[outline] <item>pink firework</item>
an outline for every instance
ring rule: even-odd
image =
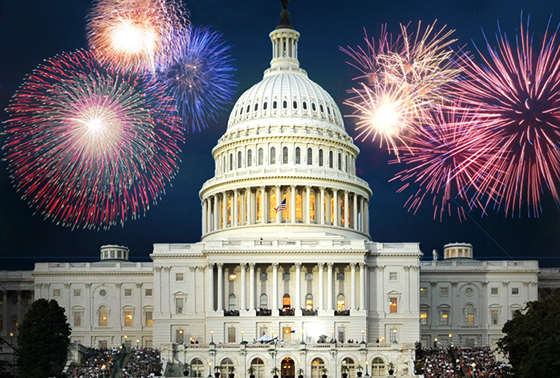
[[[527,24],[527,30],[521,25],[515,46],[511,45],[507,37],[500,30],[497,35],[497,48],[493,48],[487,41],[488,57],[478,50],[483,65],[476,63],[474,59],[468,56],[463,57],[461,63],[464,67],[465,77],[458,84],[459,90],[463,93],[465,104],[478,109],[473,114],[475,121],[479,119],[481,124],[500,137],[499,166],[495,170],[496,174],[494,188],[499,195],[496,206],[503,209],[506,215],[521,211],[526,205],[528,215],[538,216],[542,210],[540,206],[541,195],[549,191],[558,205],[560,202],[559,192],[560,176],[560,49],[556,32],[550,33],[546,31],[540,47],[534,48]]]
[[[497,138],[491,130],[480,127],[470,114],[470,110],[451,105],[442,105],[431,113],[431,123],[424,125],[423,129],[407,142],[407,147],[402,149],[400,161],[408,167],[394,176],[393,180],[398,180],[404,183],[398,192],[414,189],[405,206],[415,213],[428,198],[434,208],[434,219],[443,217],[447,212],[450,217],[455,210],[460,220],[465,218],[464,204],[469,210],[476,207],[484,209],[490,200],[495,198],[496,194],[492,192],[495,177],[498,176],[497,167],[498,153]]]
[[[360,74],[354,79],[361,84],[349,90],[350,98],[344,102],[353,109],[352,117],[358,117],[357,127],[360,131],[359,137],[371,135],[373,140],[379,139],[381,145],[386,144],[388,149],[397,156],[403,143],[410,135],[418,132],[433,104],[445,97],[445,86],[457,76],[460,70],[450,62],[452,51],[447,47],[457,40],[451,38],[452,30],[446,31],[445,26],[438,31],[433,23],[424,29],[419,22],[416,32],[409,33],[406,26],[401,25],[401,32],[395,42],[384,26],[377,40],[365,37],[366,47],[340,49],[354,60],[348,63],[358,69]]]
[[[175,34],[184,34],[187,29],[186,12],[176,3],[172,0],[97,0],[91,10],[87,27],[87,36],[90,49],[96,52],[102,61],[108,61],[122,69],[131,70],[147,70],[153,73],[157,67],[166,67],[171,61]]]
[[[178,169],[179,142],[183,141],[178,126],[179,122],[172,99],[162,95],[164,89],[161,84],[150,76],[119,72],[96,61],[92,52],[78,51],[74,53],[64,53],[41,64],[26,79],[12,99],[7,110],[10,114],[5,126],[5,156],[14,186],[22,193],[22,198],[44,216],[63,226],[95,229],[106,228],[142,216],[162,195]]]

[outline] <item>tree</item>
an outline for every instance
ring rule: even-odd
[[[60,307],[55,300],[38,299],[32,303],[22,323],[18,329],[18,338],[19,352],[17,361],[19,368],[19,378],[46,378],[60,375],[65,364],[71,330],[66,317],[64,308]]]
[[[536,301],[527,303],[524,313],[517,311],[512,319],[506,322],[502,330],[505,336],[498,341],[498,349],[507,355],[513,369],[514,376],[521,378],[532,378],[536,376],[556,376],[560,370],[560,361],[558,357],[560,353],[560,293],[556,291],[554,295],[542,301]]]

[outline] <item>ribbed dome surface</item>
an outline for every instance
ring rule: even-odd
[[[243,128],[257,120],[266,119],[268,124],[280,123],[288,118],[295,120],[302,126],[310,124],[316,125],[320,124],[327,129],[332,128],[339,132],[344,129],[341,113],[331,96],[320,86],[309,79],[304,71],[299,68],[292,70],[267,71],[262,81],[253,86],[242,95],[236,103],[230,116],[228,124],[228,133],[238,128]]]

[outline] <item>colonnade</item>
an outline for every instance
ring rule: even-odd
[[[0,290],[1,315],[0,322],[0,335],[5,336],[17,331],[17,327],[23,320],[26,310],[23,308],[27,305],[23,302],[27,302],[29,298],[33,298],[33,293],[29,290],[19,290]]]
[[[203,198],[203,234],[219,230],[247,225],[280,223],[330,225],[347,228],[367,233],[368,225],[368,198],[360,194],[348,190],[332,188],[293,185],[287,186],[276,185],[241,188],[216,193]],[[275,210],[281,203],[284,198],[286,202],[286,210],[276,212]]]
[[[302,277],[305,277],[304,272],[313,274],[312,284],[313,288],[312,292],[318,293],[318,298],[313,298],[313,309],[321,311],[333,311],[337,309],[335,286],[335,264],[331,262],[323,263],[305,263],[297,262],[291,265],[275,263],[269,264],[258,264],[252,263],[241,263],[237,265],[217,263],[209,265],[207,269],[207,282],[209,293],[216,293],[215,298],[207,302],[207,311],[215,311],[219,312],[229,309],[226,302],[231,293],[225,284],[231,275],[240,280],[240,286],[236,293],[240,296],[236,309],[243,311],[254,311],[261,306],[258,302],[257,294],[264,294],[257,291],[257,271],[261,273],[272,270],[272,293],[266,293],[271,300],[267,307],[273,311],[283,307],[282,298],[287,293],[290,297],[291,307],[297,311],[306,308],[305,295],[310,294],[307,290],[303,296]],[[343,264],[337,263],[338,271],[345,271],[348,266],[350,270],[350,296],[344,295],[344,310],[358,310],[366,308],[366,301],[367,263],[355,263]],[[295,292],[280,291],[279,272],[280,265],[282,265],[284,273],[290,272],[295,266],[295,276],[289,280],[295,282]],[[314,267],[318,267],[318,272],[314,274]],[[325,270],[326,272],[327,283],[325,286]]]

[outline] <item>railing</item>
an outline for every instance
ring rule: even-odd
[[[256,316],[270,316],[272,315],[272,311],[271,309],[261,308],[257,308],[256,311]]]
[[[295,314],[295,309],[292,308],[288,309],[287,309],[284,308],[279,310],[279,315],[282,316],[294,316]]]
[[[335,310],[334,313],[335,316],[349,316],[350,314],[350,310],[348,309],[346,310]]]
[[[224,310],[224,316],[239,316],[240,313],[239,310]]]
[[[302,315],[305,316],[317,316],[318,314],[318,310],[314,309],[302,309]]]

